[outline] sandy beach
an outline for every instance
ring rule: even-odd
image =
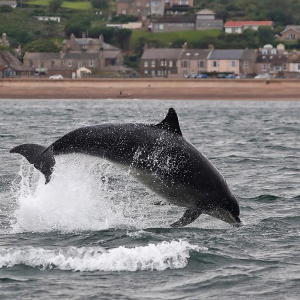
[[[39,79],[0,79],[0,99],[165,99],[208,100],[212,99],[225,100],[300,100],[300,79],[232,79],[155,79],[65,79],[61,80]]]

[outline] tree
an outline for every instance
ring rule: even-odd
[[[82,36],[82,33],[89,31],[91,22],[90,19],[83,17],[84,18],[78,17],[76,19],[72,19],[66,24],[64,29],[66,36],[70,36],[73,33],[75,36],[80,37]]]
[[[56,53],[60,51],[60,48],[54,44],[51,40],[47,40],[42,39],[38,40],[35,40],[29,43],[23,48],[23,52],[52,52]]]
[[[60,7],[61,9],[61,6],[63,2],[63,0],[50,0],[49,5],[49,10],[52,12],[56,12]]]
[[[264,27],[259,27],[258,32],[258,41],[261,47],[262,46],[266,44],[270,44],[273,45],[275,41],[275,38],[272,29],[268,27],[262,26]]]
[[[109,6],[109,0],[91,0],[91,3],[94,8],[103,9],[107,9]]]

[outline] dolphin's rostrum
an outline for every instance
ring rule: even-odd
[[[163,121],[156,125],[135,123],[105,124],[80,128],[68,133],[47,148],[36,144],[24,144],[14,148],[9,152],[21,154],[37,169],[43,173],[47,184],[50,180],[55,164],[55,155],[79,153],[100,157],[118,165],[131,169],[131,174],[149,188],[166,199],[169,203],[188,208],[183,216],[170,226],[175,227],[181,227],[189,224],[199,217],[201,213],[207,214],[232,224],[240,224],[238,203],[223,177],[210,161],[182,136],[176,111],[172,107]]]

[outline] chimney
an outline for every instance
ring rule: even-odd
[[[209,50],[214,50],[215,49],[213,44],[209,44],[211,45],[208,45]]]

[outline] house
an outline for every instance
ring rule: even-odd
[[[14,77],[29,76],[34,74],[34,69],[29,67],[24,66],[18,59],[18,58],[13,55],[8,51],[0,50],[0,77],[6,78],[10,77]]]
[[[228,34],[235,33],[239,34],[241,33],[246,29],[258,30],[259,27],[268,27],[272,28],[273,24],[273,22],[271,21],[227,21],[224,26],[225,30],[225,33],[230,33]]]
[[[36,52],[26,52],[23,58],[23,62],[24,66],[29,67],[34,69],[35,74],[44,75],[49,74],[47,75],[52,75],[58,73],[59,73],[65,76],[66,77],[68,77],[72,74],[67,74],[63,68],[62,57],[61,53]],[[53,72],[49,71],[53,69]]]
[[[148,77],[177,77],[178,71],[177,62],[180,56],[184,49],[159,48],[149,48],[145,46],[140,62],[140,69],[143,76]]]
[[[217,29],[223,30],[223,20],[219,19],[215,19],[215,13],[212,11],[207,9],[203,9],[195,13],[196,17],[195,23],[196,21],[195,28],[197,30]]]
[[[256,64],[255,68],[257,74],[267,73],[272,75],[275,77],[283,77],[285,73],[289,71],[289,55],[285,52],[284,45],[280,44],[275,48],[271,45],[267,44],[261,50],[260,48],[257,56],[255,64]]]
[[[141,17],[143,21],[145,21],[147,16],[151,15],[151,0],[116,0],[116,15],[132,15]],[[160,1],[162,2],[164,0],[154,0],[156,1]]]
[[[16,8],[17,6],[17,1],[15,0],[0,0],[0,6],[7,5],[7,6],[11,6],[12,8]]]
[[[300,25],[287,25],[283,31],[281,33],[281,39],[287,41],[292,40],[296,40],[300,39]]]
[[[240,74],[241,70],[241,65],[240,65],[242,57],[243,57],[244,50],[242,49],[213,49],[209,54],[207,60],[207,71],[210,72],[225,73],[229,73]]]
[[[240,59],[240,69],[239,74],[248,75],[254,75],[256,72],[255,63],[257,56],[257,50],[255,49],[244,49],[242,55]]]
[[[180,31],[195,30],[195,16],[193,15],[188,16],[180,15],[174,15],[172,16],[160,17],[156,17],[152,18],[150,28],[152,32],[163,32]]]
[[[211,50],[212,49],[186,49],[184,48],[178,60],[177,66],[178,70],[178,77],[180,78],[185,77],[189,75],[196,75],[202,73],[206,73],[207,71],[207,58]]]

